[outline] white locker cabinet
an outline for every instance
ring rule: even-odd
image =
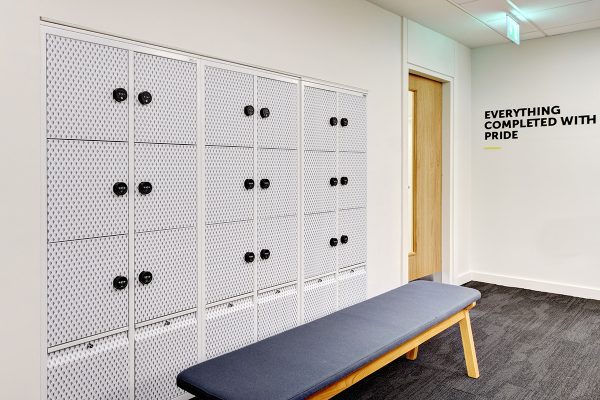
[[[367,197],[367,153],[339,153],[339,173],[340,177],[339,194],[339,209],[346,209],[366,207]]]
[[[253,147],[254,143],[254,124],[256,116],[254,108],[254,76],[250,74],[239,72],[224,68],[206,65],[204,69],[205,115],[205,145]]]
[[[345,308],[360,302],[366,300],[367,296],[367,277],[365,265],[360,267],[353,267],[340,272],[339,277],[339,309]]]
[[[136,323],[191,309],[197,307],[197,248],[196,227],[190,228],[135,233],[135,271],[134,275],[135,299],[135,319]]]
[[[205,329],[206,341],[206,355],[207,359],[213,358],[223,354],[240,348],[252,343],[254,340],[255,322],[255,309],[254,302],[252,297],[236,300],[208,308],[206,312],[206,325]]]
[[[310,214],[336,210],[337,193],[339,182],[337,175],[336,164],[336,152],[304,151],[304,214]]]
[[[304,215],[304,236],[303,240],[304,268],[304,278],[309,278],[325,274],[336,271],[337,250],[339,246],[339,240],[337,232],[336,212],[329,212],[327,213]]]
[[[299,113],[298,102],[299,98],[298,83],[295,83],[262,77],[256,77],[257,93],[257,144],[259,148],[276,148],[297,149],[299,141],[298,131],[299,121]]]
[[[298,152],[294,150],[268,149],[258,149],[257,174],[257,215],[259,219],[264,218],[280,216],[293,215],[298,213],[298,196],[299,192],[298,167]]]
[[[205,250],[206,254],[205,263],[205,293],[206,303],[211,303],[253,292],[254,284],[254,268],[256,255],[254,248],[254,221],[243,221],[241,222],[210,225],[206,225]]]
[[[304,150],[336,151],[337,132],[339,124],[337,112],[337,96],[335,91],[318,88],[310,86],[304,86],[303,103],[304,138]]]
[[[236,221],[249,220],[253,218],[254,192],[259,186],[254,177],[254,160],[253,149],[238,147],[206,147],[205,174],[205,207],[206,223],[211,224]]]
[[[195,226],[197,217],[196,198],[196,147],[191,145],[179,145],[135,143],[135,188],[131,188],[135,191],[135,228],[136,232]]]
[[[332,313],[337,310],[336,297],[337,283],[335,274],[309,281],[304,284],[304,322],[307,323]]]
[[[258,340],[261,340],[297,326],[298,316],[298,294],[296,285],[284,287],[272,290],[259,294],[257,301],[257,318]]]
[[[256,257],[257,261],[257,282],[259,290],[280,285],[297,280],[299,256],[298,251],[298,220],[297,216],[290,216],[286,217],[274,218],[258,221],[257,233],[257,243],[258,245]]]
[[[127,234],[107,237],[51,243],[48,244],[47,307],[47,342],[50,347],[128,326],[128,239]]]
[[[366,262],[367,254],[367,208],[358,208],[360,209],[341,210],[338,214],[338,232],[339,236],[338,263],[338,268],[344,268]]]
[[[197,362],[197,323],[196,314],[193,313],[163,321],[136,329],[135,334],[135,400],[165,400],[174,399],[186,393],[176,386],[176,378],[178,373],[193,365]]]
[[[197,81],[196,63],[178,60],[147,54],[134,52],[134,87],[135,105],[134,112],[135,142],[186,144],[196,144]]]
[[[47,217],[48,241],[52,242],[103,236],[126,234],[128,230],[127,216],[128,212],[128,143],[115,142],[69,140],[47,140]]]
[[[47,362],[47,400],[120,400],[129,399],[128,354],[128,340],[127,333],[118,334],[60,350],[49,354]]]
[[[47,138],[64,139],[127,141],[128,135],[128,50],[47,34],[46,39],[46,118]]]
[[[366,96],[361,94],[356,95],[347,93],[338,93],[338,111],[340,119],[340,125],[338,131],[338,139],[339,151],[346,152],[367,152],[367,119],[366,114],[367,104]]]

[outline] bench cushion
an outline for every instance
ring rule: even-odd
[[[242,400],[277,400],[302,399],[324,388],[456,313],[482,297],[478,291],[468,288],[423,281],[416,281],[309,323],[189,368],[179,374],[176,381],[179,387],[203,399]]]

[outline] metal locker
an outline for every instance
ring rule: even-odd
[[[257,236],[257,282],[259,290],[279,285],[297,280],[298,274],[298,220],[297,216],[284,217],[260,220],[258,221]]]
[[[192,145],[181,145],[159,144],[135,143],[135,187],[131,190],[135,190],[135,229],[138,232],[196,226],[197,215],[196,202],[197,187],[196,176],[196,147]]]
[[[206,303],[211,303],[252,292],[254,288],[254,264],[256,256],[254,248],[254,222],[249,220],[240,222],[210,225],[206,226],[205,249],[206,254],[205,267],[205,291]]]
[[[52,243],[48,243],[47,307],[47,318],[48,346],[50,347],[124,327],[128,325],[128,239],[126,235]]]
[[[325,274],[336,271],[336,263],[337,249],[339,246],[339,239],[337,233],[336,212],[328,212],[328,213],[304,215],[304,240],[303,244],[304,266],[304,278],[309,278]]]
[[[205,126],[205,145],[254,147],[254,121],[256,117],[254,95],[254,75],[212,66],[206,66],[204,80]]]
[[[366,207],[367,199],[367,153],[339,153],[339,173],[340,177],[339,194],[339,209],[346,209]]]
[[[236,300],[208,308],[206,314],[206,358],[210,359],[245,346],[254,342],[255,318],[254,302],[252,297]]]
[[[303,103],[303,133],[304,150],[336,151],[337,143],[337,130],[339,126],[339,119],[337,111],[337,94],[333,91],[308,86],[304,86]]]
[[[283,81],[261,77],[257,77],[257,144],[259,148],[275,148],[298,149],[299,145],[299,135],[298,128],[299,124],[298,91],[298,83]]]
[[[332,313],[337,310],[336,297],[336,279],[335,274],[320,278],[304,283],[304,322],[307,323]]]
[[[148,54],[135,52],[134,59],[134,109],[135,142],[186,144],[195,144],[197,133],[197,80],[196,63],[167,58]]]
[[[47,161],[48,241],[51,242],[123,234],[127,233],[128,227],[127,219],[128,211],[127,189],[128,175],[128,143],[114,142],[67,140],[47,140]]]
[[[237,147],[206,147],[205,172],[205,212],[207,224],[248,220],[253,219],[254,192],[259,185],[254,180],[254,172],[253,149]]]
[[[297,326],[298,316],[298,294],[296,285],[275,289],[258,295],[257,306],[257,316],[258,340],[261,340]]]
[[[270,149],[258,149],[257,172],[258,175],[256,184],[257,196],[257,214],[259,219],[264,218],[298,214],[298,191],[299,186],[298,173],[298,152],[294,150]]]
[[[128,102],[126,98],[128,94],[128,50],[47,34],[46,39],[46,138],[91,140],[128,141]]]
[[[360,267],[354,267],[340,272],[338,279],[339,281],[339,309],[345,308],[360,302],[366,300],[367,296],[367,274],[365,265]]]
[[[367,152],[367,100],[365,95],[359,94],[355,95],[346,93],[338,93],[338,105],[340,122],[344,118],[344,123],[340,125],[338,132],[338,140],[339,150],[343,152]]]
[[[48,354],[47,367],[47,400],[118,400],[129,399],[128,350],[128,340],[127,333],[118,334],[71,347]]]
[[[176,378],[179,372],[195,364],[198,358],[197,342],[197,324],[196,313],[181,316],[136,329],[135,334],[135,400],[165,400],[174,399],[184,394],[184,391],[176,386]]]
[[[336,161],[336,152],[304,151],[304,214],[310,214],[336,210],[337,192],[339,181],[337,176]]]
[[[194,308],[197,304],[197,247],[196,227],[188,228],[146,232],[135,234],[135,279],[133,283],[135,290],[135,322],[137,323]]]
[[[366,262],[367,256],[367,212],[366,208],[359,208],[357,209],[341,210],[338,214],[338,230],[339,236],[338,267],[343,268]]]

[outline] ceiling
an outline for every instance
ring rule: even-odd
[[[396,14],[406,17],[456,40],[472,48],[494,44],[508,42],[505,36],[506,28],[506,14],[510,13],[520,22],[521,40],[525,40],[595,28],[600,28],[600,0],[367,0]]]

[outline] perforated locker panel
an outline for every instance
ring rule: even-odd
[[[341,210],[338,214],[338,231],[340,239],[338,253],[338,264],[339,268],[343,268],[366,262],[367,254],[367,212],[366,208],[357,208],[359,209]],[[347,242],[343,244],[342,236],[347,236]]]
[[[254,304],[252,296],[208,308],[206,315],[206,357],[210,359],[245,346],[252,343],[254,339],[255,320],[254,315]]]
[[[258,340],[261,340],[297,326],[298,316],[298,293],[296,285],[276,289],[259,294],[257,303],[258,327]]]
[[[299,190],[298,169],[298,151],[294,150],[270,149],[258,149],[257,186],[256,184],[258,206],[257,211],[258,218],[263,218],[290,215],[298,214],[298,194]],[[264,178],[270,182],[268,188],[264,189],[261,187]]]
[[[206,223],[211,224],[253,219],[254,190],[260,190],[258,182],[254,182],[254,189],[246,189],[245,182],[248,178],[254,180],[254,172],[253,149],[237,147],[206,147],[205,174]]]
[[[261,220],[258,221],[257,276],[259,290],[279,285],[297,280],[299,256],[298,251],[298,220],[297,216],[290,216]],[[268,250],[270,254],[265,260],[261,256],[261,251],[264,249]]]
[[[337,193],[339,182],[336,186],[332,186],[330,181],[332,177],[337,179],[336,160],[336,152],[304,151],[304,213],[309,214],[321,212],[332,211],[336,210]]]
[[[340,245],[337,230],[336,212],[329,212],[327,213],[304,215],[304,240],[303,244],[304,264],[304,278],[309,278],[325,274],[336,271],[336,263],[337,249]],[[338,240],[337,246],[332,246],[331,239]]]
[[[257,113],[249,116],[245,115],[244,108],[249,105],[254,107],[254,76],[249,74],[211,66],[205,66],[205,145],[254,147],[254,119]]]
[[[246,262],[245,254],[249,252],[255,254],[254,245],[254,221],[244,221],[233,223],[206,225],[205,252],[206,250],[205,289],[206,302],[210,303],[252,292],[254,287],[254,262]]]
[[[135,234],[135,279],[133,283],[135,288],[135,321],[140,322],[194,308],[197,304],[197,251],[196,227],[188,228],[146,232]],[[142,284],[138,277],[144,271],[150,272],[153,280],[147,284]]]
[[[332,313],[337,310],[336,297],[336,286],[337,284],[335,275],[329,275],[329,276],[312,280],[305,283],[304,286],[304,322],[307,323]]]
[[[164,400],[173,399],[185,393],[176,386],[176,377],[179,372],[197,363],[197,324],[196,313],[182,316],[136,329],[135,336],[135,400]]]
[[[117,102],[113,98],[113,91],[118,88],[128,89],[128,50],[47,34],[46,39],[46,126],[48,138],[95,140],[128,141],[128,101]]]
[[[345,93],[338,93],[338,99],[339,117],[348,119],[348,125],[344,127],[340,126],[338,132],[338,140],[339,150],[345,152],[367,152],[367,100],[365,95],[356,95]]]
[[[48,244],[47,309],[48,346],[50,347],[98,334],[126,326],[128,322],[128,289],[117,290],[113,286],[113,280],[119,276],[128,277],[128,240],[126,235],[52,243]]]
[[[197,80],[196,63],[178,60],[136,52],[134,56],[134,86],[135,104],[134,113],[135,141],[139,142],[196,144],[197,86]],[[148,91],[152,97],[151,103],[143,104],[138,100],[139,93]]]
[[[339,300],[339,309],[345,308],[360,302],[366,300],[367,296],[367,276],[366,267],[362,266],[363,267],[353,267],[344,271],[341,271],[338,278],[339,282],[339,294],[338,292]]]
[[[49,354],[47,364],[47,400],[118,400],[129,399],[128,356],[128,340],[127,333],[118,334],[60,350]]]
[[[339,209],[345,209],[366,207],[367,199],[367,153],[339,153],[339,177],[348,177],[348,183],[345,185],[339,185]]]
[[[131,189],[135,191],[135,232],[195,226],[197,217],[196,200],[196,147],[192,145],[178,145],[135,143],[135,187]],[[142,182],[149,182],[152,186],[151,192],[144,195],[140,193],[138,185]]]
[[[297,149],[299,146],[299,132],[298,83],[294,83],[261,77],[257,77],[257,111],[266,108],[271,112],[267,118],[263,118],[257,114],[257,139],[258,147],[265,148],[278,148]]]
[[[304,116],[304,123],[303,127],[304,133],[303,137],[305,150],[335,151],[337,144],[337,130],[339,126],[339,120],[337,125],[331,125],[330,120],[333,117],[340,119],[337,114],[337,96],[336,92],[308,86],[305,86],[303,98]]]
[[[47,160],[48,242],[114,235],[127,233],[128,194],[117,196],[113,191],[114,184],[118,182],[128,183],[128,143],[72,140],[47,140]]]

